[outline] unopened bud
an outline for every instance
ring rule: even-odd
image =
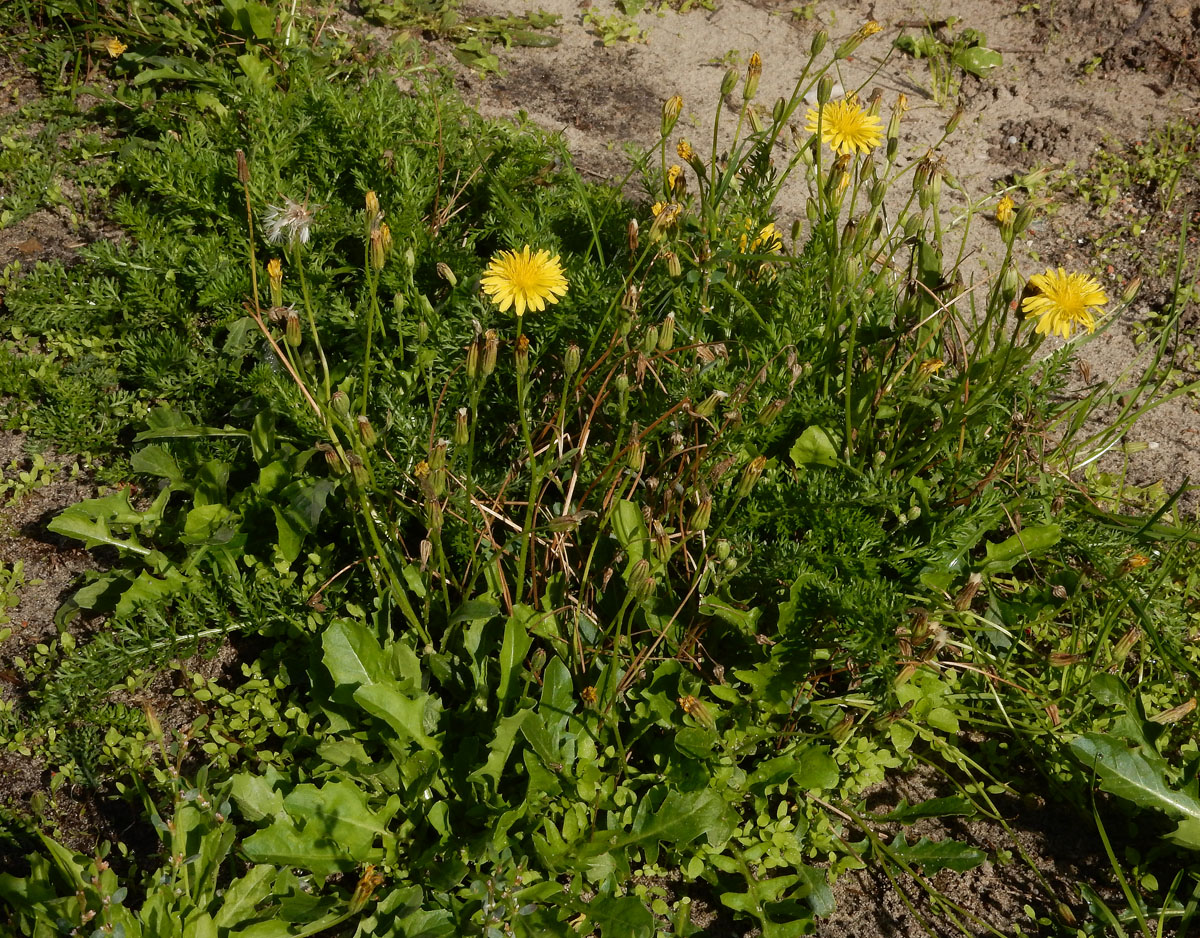
[[[976,595],[982,584],[982,576],[978,573],[973,573],[969,575],[967,582],[960,591],[956,597],[954,603],[954,608],[961,612],[969,609]]]
[[[371,268],[377,271],[382,269],[386,260],[386,249],[384,245],[384,224],[371,230],[369,237],[369,257]],[[390,242],[390,232],[387,238]]]
[[[518,337],[514,351],[516,372],[523,377],[528,374],[529,368],[529,356],[530,342],[527,336],[523,334]]]
[[[620,373],[614,380],[614,385],[618,393],[621,395],[627,394],[630,384],[630,378],[624,373]]]
[[[1026,231],[1032,222],[1035,214],[1035,206],[1031,203],[1027,202],[1018,211],[1013,225],[1016,235],[1020,235]]]
[[[578,372],[581,362],[581,350],[578,345],[573,344],[567,348],[564,360],[564,370],[567,377],[571,378]]]
[[[827,73],[819,79],[817,90],[817,98],[819,106],[827,104],[831,97],[834,81],[833,76]]]
[[[828,34],[824,29],[820,29],[812,38],[810,45],[810,56],[815,58],[825,47],[829,38]]]
[[[340,456],[332,447],[324,446],[322,451],[327,464],[333,473],[339,476],[345,474],[346,468]]]
[[[752,459],[745,467],[736,492],[737,498],[743,498],[749,495],[763,474],[767,463],[766,457],[759,455]]]
[[[530,665],[531,669],[535,674],[539,674],[545,666],[547,659],[547,653],[543,648],[538,648],[534,653],[531,659]]]
[[[668,351],[673,347],[675,326],[676,320],[673,311],[666,316],[659,331],[658,345],[658,349],[664,352]]]
[[[478,375],[481,355],[482,355],[482,342],[478,336],[469,342],[467,347],[465,369],[468,380],[474,381]]]
[[[645,449],[640,440],[635,440],[630,443],[627,453],[626,459],[629,469],[635,473],[641,472],[644,466],[646,456]]]
[[[364,198],[365,208],[369,223],[373,223],[375,219],[380,213],[380,204],[376,194],[372,189],[366,193]]]
[[[1124,305],[1129,305],[1136,297],[1142,284],[1142,277],[1137,277],[1129,283],[1122,292],[1121,301]]]
[[[739,71],[735,68],[730,67],[723,77],[720,89],[720,93],[722,97],[729,95],[735,88],[739,78]]]
[[[680,115],[683,104],[683,100],[681,96],[677,94],[666,100],[662,106],[661,119],[661,133],[664,138],[670,134],[676,123]]]
[[[775,399],[766,405],[758,415],[757,421],[760,425],[767,426],[774,422],[782,412],[785,406],[785,401],[781,399]]]
[[[469,413],[466,407],[459,407],[456,413],[453,435],[453,441],[456,447],[466,446],[469,441],[469,427],[468,423]]]
[[[423,344],[428,340],[430,330],[428,323],[425,319],[420,319],[417,324],[416,332],[418,343]]]
[[[678,279],[682,274],[681,262],[677,253],[673,251],[665,252],[668,275],[674,279]]]
[[[635,599],[644,602],[653,597],[657,587],[657,580],[651,576],[651,569],[649,561],[645,558],[641,558],[633,564],[629,574],[628,585]]]
[[[688,530],[692,532],[702,532],[708,528],[711,519],[712,501],[711,496],[704,496],[693,511],[688,521]]]
[[[863,24],[860,28],[839,46],[834,55],[835,59],[842,59],[851,55],[864,40],[880,32],[882,28],[876,21],[870,20]]]
[[[485,378],[489,376],[494,372],[497,363],[499,344],[498,334],[492,329],[485,331],[481,363],[481,372]]]
[[[631,218],[628,223],[627,228],[627,237],[628,247],[631,254],[636,254],[639,247],[639,227],[638,222],[635,218]]]
[[[361,458],[357,454],[349,453],[346,458],[354,484],[360,487],[366,487],[369,481],[369,473]]]
[[[442,469],[446,466],[446,458],[448,446],[446,439],[441,439],[432,446],[429,454],[428,465],[431,471]]]
[[[294,310],[289,310],[287,315],[285,329],[285,339],[288,345],[293,348],[298,348],[302,342],[302,332],[299,314]]]
[[[759,53],[756,51],[752,53],[749,61],[746,80],[743,92],[743,99],[748,102],[756,95],[762,72],[762,61]]]
[[[444,512],[440,500],[436,498],[427,500],[426,505],[426,517],[427,527],[430,533],[436,537],[442,529],[444,522]]]
[[[267,264],[267,270],[272,306],[277,307],[282,306],[282,266],[281,261],[277,258],[272,258]]]
[[[436,270],[439,276],[453,288],[457,285],[457,278],[450,266],[443,262],[436,263]]]
[[[344,419],[348,419],[350,410],[350,403],[348,395],[344,392],[339,390],[333,393],[330,402],[335,413],[340,417]]]
[[[364,415],[361,415],[356,418],[356,422],[359,435],[363,443],[368,447],[373,447],[376,443],[378,439],[377,435],[370,423],[368,418]]]
[[[714,549],[715,556],[718,561],[723,563],[730,558],[731,550],[731,545],[728,540],[721,538],[715,542]]]
[[[886,195],[887,189],[886,183],[881,180],[877,182],[871,187],[869,195],[870,203],[872,207],[878,207],[883,201]]]
[[[1021,287],[1021,279],[1015,268],[1010,265],[1005,270],[1000,282],[1000,299],[1002,306],[1007,307],[1015,298]]]
[[[657,349],[659,338],[659,332],[657,326],[651,325],[646,330],[643,336],[641,347],[642,355],[649,356]]]
[[[953,133],[959,125],[965,112],[963,107],[960,104],[955,110],[945,125],[944,132],[948,135]]]

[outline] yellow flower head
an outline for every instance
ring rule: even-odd
[[[944,360],[937,358],[932,358],[924,361],[920,364],[918,371],[919,375],[927,378],[938,373],[944,366]]]
[[[682,206],[673,202],[669,203],[660,201],[655,203],[650,207],[655,219],[654,227],[661,229],[673,225],[678,219],[682,211]]]
[[[996,206],[996,219],[999,224],[1011,224],[1015,217],[1015,204],[1013,199],[1005,194],[998,202]]]
[[[753,229],[753,222],[747,218],[744,223],[746,233],[739,236],[739,250],[743,253],[779,253],[782,249],[782,235],[774,223],[769,223],[760,229],[751,241],[750,233]]]
[[[104,46],[109,57],[114,58],[120,57],[127,49],[127,45],[114,37],[104,41]]]
[[[269,279],[274,284],[282,284],[282,266],[281,261],[277,258],[271,258],[268,262],[266,267]]]
[[[598,694],[594,685],[589,685],[581,689],[580,696],[585,705],[590,707],[595,706],[598,699]]]
[[[669,193],[674,192],[677,186],[684,182],[682,167],[677,164],[674,164],[668,168],[666,175],[666,188]]]
[[[1091,310],[1105,306],[1109,299],[1093,277],[1078,273],[1068,273],[1060,267],[1031,277],[1028,285],[1037,291],[1023,300],[1022,308],[1027,318],[1040,317],[1034,331],[1042,335],[1059,334],[1066,340],[1076,325],[1082,326],[1090,333],[1095,329],[1095,319]]]
[[[685,139],[681,139],[677,145],[677,153],[680,158],[686,162],[690,162],[694,156],[694,152],[689,142]]]
[[[843,155],[851,155],[860,150],[865,154],[882,142],[883,134],[880,118],[863,109],[853,95],[840,101],[831,102],[823,106],[820,111],[809,109],[806,115],[806,132],[813,133],[820,131],[822,141],[828,144],[834,152]]]
[[[545,309],[547,303],[557,303],[559,298],[567,292],[568,285],[558,256],[544,250],[533,253],[527,244],[521,251],[500,251],[491,260],[482,279],[482,291],[492,298],[502,312],[512,307],[518,317],[523,316],[527,308],[539,312]]]

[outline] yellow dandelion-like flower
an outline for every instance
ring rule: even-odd
[[[1060,267],[1056,270],[1048,269],[1045,273],[1032,275],[1028,285],[1037,291],[1023,300],[1022,308],[1027,318],[1040,317],[1034,331],[1042,335],[1059,334],[1066,340],[1076,325],[1082,326],[1090,333],[1095,329],[1095,319],[1091,309],[1103,307],[1109,300],[1095,278],[1079,273],[1068,273]]]
[[[666,188],[669,193],[674,191],[683,181],[683,172],[682,167],[677,164],[673,164],[668,169],[666,175]]]
[[[104,41],[104,46],[106,51],[110,58],[116,58],[121,56],[127,48],[127,45],[118,39],[114,37]]]
[[[655,219],[654,225],[658,228],[664,228],[673,225],[678,219],[682,211],[682,205],[673,202],[669,203],[660,201],[655,203],[650,207]]]
[[[827,143],[834,152],[843,155],[851,155],[860,150],[865,154],[882,142],[883,134],[880,118],[861,107],[855,97],[850,97],[824,105],[819,112],[810,108],[806,115],[806,132],[817,133],[819,128],[823,142]]]
[[[585,705],[591,707],[595,706],[598,699],[598,695],[597,690],[594,685],[589,685],[581,689],[580,696]]]
[[[689,142],[685,139],[681,139],[678,143],[676,148],[679,158],[689,163],[694,157],[694,152]]]
[[[918,371],[919,375],[926,378],[930,376],[935,375],[944,367],[945,361],[939,358],[933,358],[923,361],[920,365]]]
[[[545,309],[547,303],[557,303],[560,296],[565,295],[568,285],[558,256],[544,250],[534,253],[527,244],[521,251],[501,251],[492,258],[482,280],[482,291],[490,296],[502,312],[512,307],[518,317],[523,316],[527,308],[539,312]]]
[[[1013,199],[1005,194],[997,203],[995,213],[997,222],[1003,225],[1012,223],[1015,217],[1015,204]]]

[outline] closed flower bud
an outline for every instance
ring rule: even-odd
[[[1000,299],[1003,306],[1007,307],[1015,298],[1021,287],[1021,279],[1015,268],[1011,265],[1006,268],[1001,280],[1000,289]]]
[[[627,394],[630,384],[629,377],[623,373],[616,376],[614,383],[617,392],[621,395]]]
[[[1018,211],[1014,223],[1014,231],[1017,236],[1025,232],[1033,220],[1035,212],[1035,206],[1031,203],[1025,203]]]
[[[348,395],[344,392],[339,390],[333,393],[330,403],[336,415],[344,419],[349,419],[350,403]]]
[[[547,653],[543,648],[538,648],[534,653],[531,659],[530,668],[535,674],[539,674],[545,666],[547,659]]]
[[[726,72],[722,80],[720,91],[722,97],[729,95],[735,88],[739,78],[739,73],[737,69],[731,67]]]
[[[665,255],[667,266],[668,275],[674,279],[678,279],[682,275],[682,271],[680,259],[677,253],[669,250]]]
[[[851,55],[864,40],[880,32],[882,28],[876,21],[870,20],[865,23],[853,34],[839,46],[834,55],[835,59],[842,59]]]
[[[683,104],[683,100],[681,96],[677,94],[666,100],[662,106],[661,121],[661,133],[663,137],[668,136],[675,125],[681,113]]]
[[[578,372],[581,362],[581,350],[578,345],[573,344],[567,348],[564,360],[564,370],[567,377],[571,378]]]
[[[768,460],[760,454],[748,462],[744,469],[736,491],[736,497],[741,498],[748,496],[761,477],[765,469]]]
[[[369,223],[373,223],[380,212],[380,204],[376,194],[372,189],[366,193],[364,201]]]
[[[368,447],[373,447],[376,443],[378,438],[366,415],[361,415],[356,418],[356,422],[359,435],[363,443]]]
[[[711,518],[712,504],[712,500],[710,496],[704,496],[693,511],[688,521],[688,530],[692,532],[702,532],[708,528]]]
[[[825,47],[829,38],[828,34],[824,29],[820,29],[812,38],[810,45],[810,56],[815,58]]]
[[[469,427],[468,423],[469,413],[466,407],[459,407],[456,413],[453,435],[453,441],[456,447],[466,446],[469,441]]]
[[[302,332],[300,318],[298,314],[295,310],[289,310],[286,318],[285,335],[285,339],[288,345],[293,348],[298,348],[302,342]]]
[[[277,258],[272,258],[267,264],[267,271],[271,297],[271,302],[273,307],[278,307],[282,306],[282,266],[281,261]]]
[[[343,475],[346,471],[346,467],[338,453],[331,447],[325,446],[322,450],[325,459],[329,467],[335,475]]]
[[[372,230],[369,237],[369,254],[370,264],[373,269],[377,271],[382,269],[386,260],[386,250],[384,246],[383,225]]]
[[[476,337],[469,342],[467,347],[465,368],[468,379],[474,382],[479,372],[480,362],[483,350],[483,344],[480,338]]]
[[[743,92],[743,99],[749,101],[756,95],[762,72],[762,61],[759,53],[756,51],[752,53],[749,61],[746,80]]]
[[[731,552],[731,545],[728,540],[721,538],[715,542],[714,548],[716,559],[723,564],[730,556]]]
[[[658,327],[651,325],[646,330],[643,336],[641,347],[641,351],[643,355],[648,356],[655,352],[657,348],[659,337]]]
[[[664,352],[668,351],[673,347],[675,326],[676,321],[674,312],[667,315],[663,321],[659,334],[658,345],[658,349]]]
[[[772,119],[775,124],[780,124],[783,119],[786,106],[786,102],[781,96],[775,103],[772,109]]]
[[[453,289],[457,284],[457,278],[450,266],[443,262],[436,263],[436,270],[440,278],[447,282]]]
[[[820,210],[818,202],[815,198],[810,196],[806,202],[806,216],[811,225],[816,225],[820,219]]]
[[[874,207],[878,207],[883,201],[886,195],[887,189],[886,183],[881,180],[877,182],[871,187],[869,195],[870,204]]]
[[[657,581],[651,574],[651,568],[648,560],[641,558],[633,564],[629,574],[628,585],[635,599],[644,603],[653,596],[657,588]]]
[[[1142,284],[1142,277],[1136,277],[1124,289],[1121,296],[1121,302],[1125,305],[1129,305],[1136,297]]]
[[[752,130],[756,133],[761,133],[763,129],[763,125],[757,107],[753,105],[749,105],[746,109],[746,115],[751,125]]]
[[[834,81],[833,76],[827,73],[820,78],[818,83],[817,94],[818,104],[824,106],[831,98]]]
[[[489,376],[494,372],[497,363],[499,343],[498,335],[495,330],[490,329],[485,332],[481,362],[481,372],[485,378]]]
[[[433,548],[432,542],[425,537],[420,543],[419,548],[420,568],[423,572],[427,568],[432,556]]]
[[[626,457],[626,461],[629,469],[635,473],[641,472],[644,466],[646,457],[644,445],[639,440],[635,440],[630,443]]]
[[[786,402],[782,399],[775,399],[766,405],[757,417],[757,421],[760,425],[767,426],[774,422],[783,411]]]
[[[446,439],[438,440],[431,448],[429,454],[428,465],[431,471],[442,469],[446,466],[446,458],[448,446]]]
[[[944,131],[946,135],[952,134],[956,130],[960,123],[965,112],[963,107],[960,104],[955,110],[945,125]]]
[[[349,453],[346,458],[353,481],[358,487],[366,487],[369,481],[369,473],[361,458],[357,454]]]
[[[442,529],[444,522],[444,512],[440,500],[433,498],[426,501],[426,519],[429,532],[436,537]]]
[[[530,366],[529,357],[530,342],[527,336],[523,334],[518,337],[514,351],[516,372],[523,377],[528,374]]]
[[[636,254],[639,247],[639,227],[637,219],[630,219],[627,226],[627,237],[628,247],[631,254]]]
[[[430,330],[428,323],[425,319],[418,320],[416,332],[418,343],[424,344],[428,339]]]
[[[627,312],[633,313],[637,311],[639,303],[640,291],[636,284],[630,282],[622,298],[621,304],[621,308]]]

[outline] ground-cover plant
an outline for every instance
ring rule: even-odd
[[[1126,698],[1097,672],[1113,666],[1170,708],[1195,679],[1186,606],[1195,596],[1188,532],[1089,512],[1066,477],[1120,432],[1120,424],[1089,440],[1078,430],[1097,405],[1130,394],[1119,420],[1133,419],[1144,384],[1078,399],[1062,393],[1072,347],[1040,357],[1043,335],[1089,333],[1104,304],[1099,285],[1082,272],[1046,271],[1024,286],[1007,256],[993,284],[962,283],[956,237],[977,211],[994,212],[1008,246],[1029,226],[1032,206],[974,204],[934,152],[905,166],[898,151],[904,101],[831,99],[832,69],[878,29],[870,24],[831,48],[822,32],[793,94],[768,110],[756,99],[762,61],[728,73],[721,92],[739,103],[732,143],[703,145],[677,137],[678,98],[663,104],[661,144],[643,160],[649,208],[578,181],[563,153],[536,133],[481,123],[436,88],[405,98],[390,80],[342,87],[293,58],[282,90],[229,82],[223,100],[179,129],[152,106],[127,154],[126,244],[91,248],[82,275],[45,267],[21,279],[6,304],[44,358],[9,353],[8,367],[51,405],[21,415],[47,435],[77,441],[90,407],[110,420],[109,445],[129,442],[144,497],[112,492],[66,510],[53,531],[116,552],[120,563],[90,579],[62,613],[109,612],[98,638],[28,673],[30,691],[8,717],[27,729],[112,719],[103,694],[132,671],[234,633],[255,632],[268,642],[237,692],[194,680],[181,695],[210,709],[179,736],[198,735],[241,824],[249,872],[227,865],[229,809],[202,824],[206,873],[172,907],[229,934],[252,903],[255,934],[309,934],[350,910],[359,935],[544,934],[598,927],[602,935],[691,934],[687,904],[630,879],[674,871],[771,935],[795,935],[831,906],[828,876],[865,860],[917,875],[942,912],[966,929],[983,928],[923,876],[978,865],[986,855],[972,845],[877,833],[858,796],[891,769],[929,761],[962,790],[949,802],[898,810],[895,823],[940,813],[1004,815],[989,798],[1014,790],[1011,749],[1025,746],[1050,779],[1080,796],[1096,771],[1121,796],[1118,739],[1135,739],[1137,772],[1160,773],[1156,808],[1186,806],[1188,742],[1107,723],[1102,704]],[[27,874],[0,881],[19,927],[57,928],[81,876],[116,885],[43,839]],[[152,772],[153,748],[182,744],[133,707],[98,766],[142,773],[152,803],[176,798],[175,777]],[[782,185],[808,186],[807,216],[787,240],[772,205]],[[958,733],[984,727],[1011,748],[974,753]],[[95,388],[101,375],[136,405],[118,413]],[[912,193],[897,216],[883,207],[897,185]],[[251,700],[273,719],[234,723]],[[157,892],[125,923],[146,922]]]

